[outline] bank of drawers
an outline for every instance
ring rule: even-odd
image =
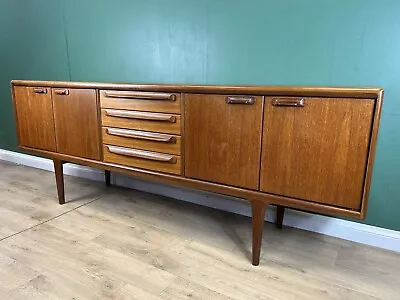
[[[178,175],[182,174],[181,155],[181,95],[177,93],[162,93],[127,91],[114,91],[100,90],[100,98],[104,161],[112,163]]]

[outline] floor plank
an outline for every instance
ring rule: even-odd
[[[250,264],[251,237],[251,219],[158,196],[120,188],[107,188],[101,183],[75,178],[67,177],[67,198],[71,201],[63,206],[58,206],[54,180],[52,173],[0,162],[0,299],[164,299],[283,299],[287,300],[320,299],[348,299],[355,300],[400,299],[400,254],[343,240],[290,228],[278,230],[270,224],[265,224],[260,266],[255,267]]]
[[[83,179],[81,183],[77,178],[66,176],[66,183],[67,203],[64,205],[58,205],[54,174],[49,172],[6,163],[0,161],[0,213],[1,217],[0,228],[0,240],[6,237],[42,223],[103,196],[106,190],[103,184]]]
[[[170,286],[161,293],[160,298],[167,300],[199,300],[204,299],[227,300],[231,300],[232,298],[216,292],[210,289],[200,285],[192,281],[189,281],[182,278],[177,278],[172,282]]]

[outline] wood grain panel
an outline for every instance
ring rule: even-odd
[[[103,127],[102,131],[104,144],[114,145],[126,147],[153,151],[172,154],[181,155],[181,137],[176,135],[171,135],[148,132],[138,131],[126,129],[121,129],[109,128]],[[157,137],[159,137],[164,138],[157,141]],[[141,134],[146,134],[142,137]],[[152,136],[154,136],[152,141]]]
[[[151,113],[145,113],[150,116],[154,116],[156,118],[163,115],[172,117],[175,119],[171,121],[159,119],[161,120],[154,119],[154,120],[137,119],[126,117],[117,117],[108,115],[106,109],[102,109],[101,113],[102,119],[102,125],[108,127],[124,128],[155,132],[177,134],[175,135],[180,135],[181,129],[181,119],[180,115],[167,114]],[[128,110],[124,112],[129,112]]]
[[[56,146],[53,111],[53,107],[50,88],[39,88],[16,86],[14,89],[14,97],[18,132],[20,145],[45,150],[56,151]]]
[[[218,95],[187,94],[185,100],[185,173],[187,177],[252,189],[258,189],[260,160],[262,113],[263,102],[261,97],[254,97],[254,104],[227,104],[227,96]]]
[[[96,91],[93,89],[53,89],[52,92],[56,129],[57,151],[61,153],[80,157],[100,160],[101,156],[100,135],[100,124],[98,116]]]
[[[180,93],[164,93],[148,92],[126,91],[104,90],[100,90],[100,104],[102,108],[107,108],[122,109],[143,111],[162,112],[178,114],[181,114],[181,98]]]
[[[272,106],[274,98],[268,97],[265,101],[264,128],[263,134],[260,191],[358,210],[361,204],[374,108],[374,100],[369,99],[321,98],[305,98],[304,107]]]
[[[174,159],[170,162],[166,161],[160,161],[149,159],[136,157],[114,153],[110,152],[110,146],[104,145],[103,149],[105,162],[114,163],[120,165],[124,165],[144,169],[179,175],[181,174],[181,160],[180,156],[172,155]],[[146,151],[149,157],[157,157],[157,155],[162,155],[164,154]],[[132,149],[120,147],[127,152]]]

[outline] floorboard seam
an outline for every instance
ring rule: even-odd
[[[27,228],[20,231],[7,236],[2,238],[0,238],[0,242],[2,242],[2,241],[15,236],[44,224],[62,216],[67,214],[80,208],[87,205],[92,203],[100,199],[105,196],[99,196],[99,197],[92,200],[88,202],[78,206],[74,208],[60,214],[46,220],[35,225]]]

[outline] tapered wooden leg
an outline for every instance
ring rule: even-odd
[[[55,173],[57,188],[59,203],[60,205],[65,204],[65,197],[64,186],[63,167],[63,162],[59,160],[53,159]]]
[[[262,240],[263,231],[265,215],[265,203],[258,201],[251,201],[252,207],[252,263],[255,267],[259,265],[260,255]]]
[[[107,170],[105,170],[105,180],[106,186],[110,186],[111,184],[111,172]]]
[[[283,220],[284,216],[285,208],[284,206],[277,206],[276,222],[276,226],[278,229],[282,229],[283,224]]]

